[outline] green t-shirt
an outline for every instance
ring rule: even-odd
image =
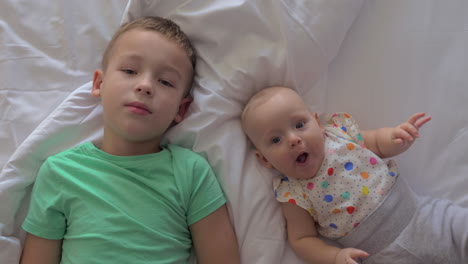
[[[89,142],[48,158],[40,168],[33,189],[29,211],[23,226],[26,231],[34,235],[48,239],[63,239],[61,263],[133,263],[186,263],[191,255],[192,242],[189,226],[205,217],[223,205],[226,201],[222,191],[207,161],[192,151],[173,145],[166,146],[159,153],[137,156],[114,156],[101,151]]]

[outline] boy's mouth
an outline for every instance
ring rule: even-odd
[[[129,103],[124,106],[129,107],[130,111],[131,111],[137,114],[142,115],[147,115],[152,113],[147,106],[143,103],[136,101]]]
[[[305,163],[307,161],[308,157],[309,154],[305,152],[303,153],[302,153],[296,158],[296,162],[297,162],[301,164]]]

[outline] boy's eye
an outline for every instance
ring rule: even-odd
[[[122,69],[123,72],[130,75],[135,75],[136,73],[137,72],[131,69]]]
[[[304,127],[304,122],[300,122],[296,124],[296,128],[298,129]]]
[[[166,86],[173,87],[175,86],[171,83],[165,80],[159,80],[160,83]]]
[[[273,141],[271,142],[275,144],[280,142],[280,138],[279,137],[275,137],[271,140]]]

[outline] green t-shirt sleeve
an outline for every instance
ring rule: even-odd
[[[221,187],[215,175],[207,161],[199,155],[195,154],[197,157],[193,164],[193,172],[191,190],[187,213],[187,222],[189,226],[207,216],[227,202]]]
[[[62,239],[64,235],[66,227],[66,221],[60,203],[60,183],[57,181],[51,165],[49,161],[46,161],[39,170],[34,184],[31,197],[29,210],[25,220],[22,225],[24,230],[34,235],[48,239]]]

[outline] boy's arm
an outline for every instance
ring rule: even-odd
[[[388,158],[399,154],[405,151],[414,143],[415,139],[419,137],[419,128],[431,120],[431,116],[425,116],[425,113],[415,113],[407,121],[393,128],[382,128],[374,130],[361,131],[364,141],[365,146],[381,158]]]
[[[357,264],[356,259],[368,257],[368,254],[364,251],[352,248],[348,248],[342,249],[329,245],[318,237],[318,235],[313,218],[306,210],[294,204],[285,202],[287,203],[282,203],[282,208],[286,221],[288,239],[294,251],[303,259],[308,263],[339,264],[344,263]]]
[[[197,263],[202,264],[216,264],[220,263],[233,264],[240,264],[240,258],[237,241],[232,225],[230,221],[226,205],[223,205],[212,213],[200,220],[190,226],[192,237],[197,258]]]
[[[62,240],[52,240],[43,238],[27,233],[25,241],[25,245],[22,252],[21,260],[21,264],[49,264],[60,263],[61,257],[61,252]]]

